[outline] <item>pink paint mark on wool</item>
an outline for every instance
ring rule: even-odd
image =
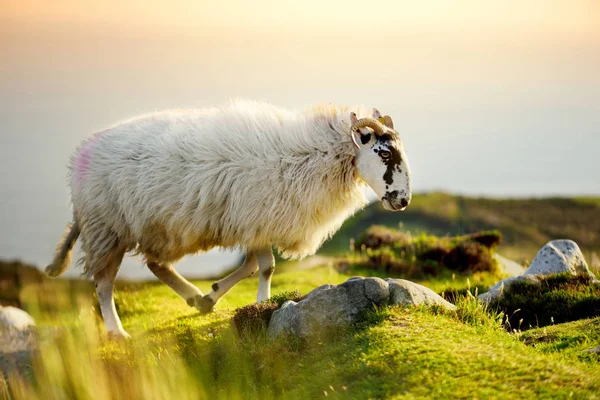
[[[74,165],[74,177],[77,184],[80,185],[83,183],[86,174],[89,168],[90,161],[92,157],[93,151],[96,143],[101,139],[102,133],[97,133],[90,138],[79,151],[75,156]]]

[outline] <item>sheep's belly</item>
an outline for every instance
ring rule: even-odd
[[[138,241],[138,252],[144,255],[148,261],[174,262],[182,258],[186,255],[210,250],[215,247],[222,246],[226,247],[226,244],[219,238],[199,234],[191,235],[182,235],[181,232],[168,232],[165,226],[161,224],[152,224],[145,227],[141,236]]]

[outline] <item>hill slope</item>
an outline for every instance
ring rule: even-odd
[[[36,381],[12,380],[12,395],[17,398],[228,398],[391,398],[437,397],[442,398],[476,398],[499,397],[529,398],[543,396],[594,398],[600,390],[600,369],[597,356],[581,351],[600,344],[599,319],[561,325],[560,345],[549,347],[554,337],[535,332],[523,340],[519,334],[509,334],[500,326],[498,318],[486,314],[473,302],[461,305],[456,313],[427,308],[415,309],[397,308],[376,312],[352,329],[339,331],[320,341],[300,342],[292,340],[268,341],[263,336],[238,338],[230,323],[235,308],[254,301],[257,279],[249,279],[240,283],[218,306],[216,312],[201,317],[166,286],[156,283],[119,284],[116,301],[125,328],[135,337],[131,343],[116,343],[105,340],[93,300],[93,287],[64,281],[43,282],[26,287],[21,296],[24,306],[37,318],[42,334],[41,354],[35,367]],[[273,292],[296,290],[306,293],[321,284],[342,282],[350,277],[327,265],[306,270],[289,270],[274,275]],[[449,285],[469,285],[465,277],[421,282],[438,291]],[[206,292],[212,281],[194,282]],[[545,347],[535,347],[542,341]],[[572,339],[563,342],[565,335]]]
[[[571,239],[578,243],[586,256],[590,257],[592,252],[600,253],[600,199],[592,198],[503,199],[491,199],[456,196],[444,193],[417,194],[406,211],[395,213],[384,210],[380,202],[375,202],[345,222],[342,228],[323,248],[324,253],[346,253],[351,238],[358,239],[369,226],[377,224],[415,232],[423,231],[438,235],[458,235],[483,230],[497,229],[502,232],[504,241],[498,252],[522,262],[532,259],[541,246],[552,239],[565,238]]]

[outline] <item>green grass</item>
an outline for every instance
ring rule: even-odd
[[[0,302],[22,306],[34,316],[40,329],[40,350],[29,376],[9,376],[8,385],[0,379],[0,398],[32,399],[191,398],[231,399],[380,398],[599,398],[600,389],[600,354],[585,351],[600,346],[600,317],[588,311],[597,309],[598,287],[554,278],[540,287],[518,286],[502,307],[486,308],[475,300],[476,295],[499,280],[501,272],[483,268],[475,272],[442,268],[422,260],[423,249],[437,246],[457,248],[457,243],[445,236],[462,236],[474,231],[497,229],[504,239],[498,251],[518,261],[531,260],[546,241],[565,237],[577,241],[589,261],[591,252],[600,252],[600,198],[492,200],[432,193],[415,196],[406,213],[389,213],[376,202],[344,223],[342,229],[324,247],[323,254],[347,254],[351,239],[357,239],[370,225],[377,224],[411,233],[412,248],[387,247],[390,258],[411,258],[416,272],[432,267],[435,273],[414,273],[410,279],[444,295],[455,303],[458,310],[451,312],[436,307],[383,309],[367,315],[362,322],[350,329],[337,330],[316,341],[284,339],[268,342],[263,324],[244,333],[234,323],[240,308],[252,303],[256,295],[257,279],[244,280],[219,303],[214,313],[202,317],[167,287],[158,283],[119,283],[116,294],[116,304],[126,330],[133,335],[133,341],[115,342],[106,339],[91,283],[78,281],[49,281],[29,270],[18,276],[7,272],[8,279],[0,281]],[[306,293],[321,285],[341,283],[354,275],[386,277],[399,271],[368,267],[359,244],[340,266],[330,265],[300,271],[294,269],[294,261],[281,266],[273,279],[273,293],[282,295],[273,302],[279,304],[293,292]],[[277,306],[265,304],[259,316],[263,318]],[[214,281],[196,281],[205,293]],[[541,319],[547,326],[522,331],[517,329],[537,325]],[[23,286],[19,294],[14,291],[15,282]],[[431,233],[446,237],[432,239]],[[527,312],[536,318],[522,318]],[[575,318],[592,318],[562,322]]]
[[[572,322],[547,326],[542,328],[532,329],[521,334],[520,339],[526,344],[543,353],[557,355],[590,362],[600,362],[600,353],[587,352],[590,350],[600,346],[600,318],[595,317]]]
[[[22,302],[39,323],[42,334],[41,353],[35,366],[36,382],[14,377],[10,379],[13,397],[22,399],[85,398],[262,398],[357,398],[531,398],[540,396],[594,398],[600,390],[600,367],[592,357],[575,357],[580,348],[598,344],[598,318],[589,321],[597,328],[583,339],[579,332],[582,321],[548,327],[563,330],[556,337],[578,337],[570,341],[580,345],[544,347],[545,342],[526,339],[525,334],[509,334],[503,328],[501,315],[485,309],[471,297],[460,299],[456,313],[436,308],[395,308],[376,311],[356,328],[340,330],[319,341],[280,340],[269,343],[264,334],[237,336],[231,321],[236,309],[252,302],[256,293],[257,279],[247,279],[231,291],[210,315],[201,316],[167,287],[156,283],[120,284],[117,290],[117,304],[125,328],[135,337],[130,343],[108,342],[104,336],[90,285],[53,282],[27,288],[22,293]],[[342,273],[329,265],[308,270],[277,273],[273,281],[273,293],[295,291],[306,293],[322,284],[343,282],[354,272]],[[463,288],[494,278],[481,273],[468,278],[458,275],[420,281],[438,292],[449,286]],[[197,281],[197,285],[206,292],[213,281]]]

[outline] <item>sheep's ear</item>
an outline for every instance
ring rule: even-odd
[[[358,120],[356,113],[352,112],[350,114],[350,119],[351,125],[354,125]]]
[[[379,110],[375,108],[373,108],[372,117],[373,119],[377,119],[377,120],[381,118],[382,116]]]
[[[394,125],[392,119],[389,115],[387,115],[383,117],[383,122],[385,126],[389,128],[394,129]]]

